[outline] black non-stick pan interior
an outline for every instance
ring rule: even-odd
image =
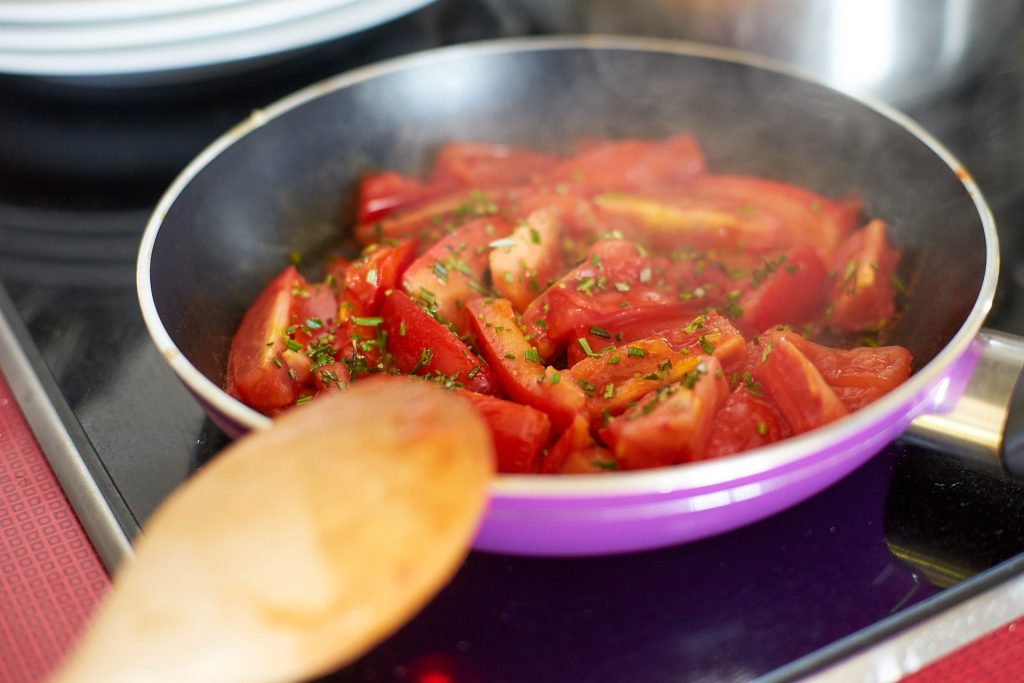
[[[894,243],[906,253],[901,275],[909,284],[907,305],[889,340],[909,347],[920,367],[948,343],[976,303],[985,268],[984,232],[978,210],[959,178],[941,157],[901,125],[868,106],[819,85],[760,67],[692,54],[641,49],[560,48],[520,49],[511,44],[506,49],[465,49],[368,69],[342,80],[348,84],[300,104],[238,139],[203,167],[173,202],[153,246],[151,278],[156,306],[172,339],[197,368],[215,383],[222,383],[228,343],[245,309],[265,283],[299,251],[308,263],[343,242],[350,191],[355,180],[371,169],[392,168],[412,174],[423,169],[440,143],[452,140],[494,141],[559,150],[582,138],[661,137],[687,131],[698,137],[713,171],[750,174],[796,183],[831,196],[857,192],[865,201],[868,215],[887,219]]]

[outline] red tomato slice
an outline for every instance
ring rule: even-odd
[[[828,323],[833,330],[853,332],[878,329],[890,323],[895,313],[893,276],[901,254],[889,246],[886,234],[886,223],[880,220],[873,220],[862,229],[849,236],[836,252],[833,271],[835,273],[830,295],[831,307]]]
[[[406,292],[420,299],[445,320],[452,323],[461,330],[463,326],[463,308],[471,300],[477,298],[487,291],[484,286],[491,248],[489,243],[507,236],[512,227],[499,218],[483,218],[466,223],[438,242],[408,267],[402,279],[402,284]]]
[[[288,266],[269,283],[245,314],[231,344],[227,368],[227,386],[229,393],[260,412],[274,412],[293,404],[299,396],[300,384],[283,359],[287,341],[286,331],[291,323],[295,292],[307,290],[309,286],[293,266]]]
[[[471,333],[481,354],[487,361],[498,377],[506,393],[514,400],[527,404],[548,414],[557,430],[566,430],[586,407],[586,396],[568,372],[561,372],[542,364],[537,349],[527,339],[520,327],[510,302],[503,299],[474,299],[467,304],[467,319]]]
[[[359,183],[357,193],[357,222],[362,223],[369,223],[380,219],[394,211],[410,205],[422,202],[444,192],[446,188],[440,185],[428,185],[414,178],[404,176],[392,171],[386,171],[366,176]]]
[[[686,188],[686,194],[700,201],[715,201],[736,202],[750,220],[756,220],[761,214],[777,222],[784,232],[780,237],[783,246],[809,244],[822,254],[830,254],[845,236],[853,230],[859,217],[858,206],[848,200],[834,201],[805,188],[786,183],[748,176],[707,174],[696,177]]]
[[[592,192],[637,189],[666,188],[674,187],[705,171],[705,160],[701,150],[691,135],[680,135],[659,141],[639,140],[635,139],[595,144],[557,165],[541,177],[541,183],[551,185],[562,184]]]
[[[495,246],[490,250],[489,262],[493,287],[499,296],[509,300],[517,311],[522,311],[563,272],[565,265],[560,243],[561,225],[556,213],[545,208],[532,213],[504,239],[491,243]]]
[[[423,244],[431,244],[465,223],[483,217],[498,217],[508,207],[509,199],[507,190],[496,188],[473,189],[457,188],[445,190],[420,202],[413,202],[379,219],[357,224],[354,231],[357,239],[363,245],[416,238]]]
[[[756,284],[739,298],[737,323],[741,329],[748,333],[757,333],[777,325],[795,325],[809,321],[822,311],[825,302],[824,293],[827,274],[825,265],[815,250],[808,245],[792,248],[785,255],[785,259],[757,280]]]
[[[709,459],[723,457],[773,443],[788,437],[790,433],[789,427],[778,411],[765,399],[755,396],[752,392],[741,386],[732,392],[722,408],[715,416],[705,455]]]
[[[780,332],[778,336],[786,338],[808,358],[850,412],[857,410],[884,395],[908,379],[912,369],[912,356],[908,350],[899,346],[873,347],[860,347],[848,349],[829,348],[809,341],[794,333]]]
[[[642,402],[610,422],[609,426],[601,432],[623,470],[671,465],[703,458],[711,431],[714,417],[727,398],[729,391],[718,361],[711,357],[705,357],[698,369],[681,382],[664,386],[648,395]]]
[[[635,320],[649,318],[653,315],[693,315],[693,305],[680,302],[676,283],[665,277],[665,260],[644,257],[632,243],[620,240],[603,240],[594,244],[583,262],[560,279],[532,302],[524,312],[523,317],[527,332],[535,341],[542,358],[546,362],[557,355],[573,337],[575,330],[594,326],[608,330]]]
[[[556,473],[561,471],[571,454],[577,451],[593,447],[595,444],[590,434],[589,420],[582,415],[577,414],[570,425],[542,458],[540,464],[540,472],[546,474]]]
[[[538,471],[541,452],[548,440],[551,432],[551,422],[546,414],[528,406],[459,388],[456,393],[470,402],[489,426],[497,458],[497,470],[503,473],[529,473]]]
[[[396,289],[385,301],[381,312],[383,319],[382,325],[387,334],[387,350],[392,355],[393,365],[403,373],[437,377],[446,381],[457,382],[472,391],[484,394],[499,394],[499,386],[492,369],[472,352],[466,344],[450,329],[436,320],[402,291]]]
[[[745,339],[728,319],[712,309],[705,313],[692,319],[685,324],[662,330],[652,335],[666,340],[674,350],[697,354],[709,354],[718,359],[727,377],[742,370],[747,356]]]
[[[802,353],[793,337],[779,332],[771,332],[761,337],[749,346],[753,378],[769,399],[778,409],[795,434],[800,434],[843,417],[848,412],[844,405],[808,357]]]
[[[395,290],[402,276],[415,258],[416,240],[407,240],[394,245],[374,245],[359,259],[348,266],[341,281],[340,295],[345,312],[348,316],[374,316],[378,314],[388,291]]]
[[[439,151],[430,175],[432,180],[439,183],[456,183],[478,187],[500,186],[524,183],[552,167],[559,161],[559,157],[538,151],[505,145],[467,142],[455,142],[444,145]]]

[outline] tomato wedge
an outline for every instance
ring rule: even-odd
[[[541,453],[551,434],[551,424],[547,414],[525,405],[458,388],[456,393],[470,402],[489,427],[497,458],[497,470],[503,473],[531,473],[539,470]]]
[[[859,347],[848,349],[831,348],[814,343],[794,333],[780,332],[775,336],[787,339],[808,358],[849,411],[857,410],[886,394],[909,378],[912,368],[912,356],[908,350],[899,346],[871,347]]]
[[[564,269],[564,259],[560,243],[561,229],[560,220],[555,212],[543,209],[532,213],[504,239],[493,242],[489,257],[489,263],[493,287],[499,296],[509,300],[517,311],[523,311]]]
[[[257,410],[268,412],[274,412],[293,404],[299,396],[300,383],[283,360],[283,353],[288,349],[286,331],[292,321],[292,312],[297,292],[305,291],[309,286],[293,266],[287,266],[268,284],[247,311],[232,341],[227,365],[227,388],[229,393]]]
[[[387,334],[387,350],[391,354],[393,366],[404,373],[431,377],[447,383],[458,383],[472,391],[484,394],[500,394],[498,382],[491,368],[473,353],[470,349],[453,331],[433,317],[402,291],[396,290],[386,299],[382,309],[382,325]]]
[[[675,187],[705,170],[706,166],[703,153],[692,136],[684,134],[658,141],[633,139],[592,144],[576,155],[561,162],[540,178],[540,183],[552,185],[561,184],[591,192],[634,189]]]
[[[547,413],[556,429],[565,431],[586,407],[586,395],[567,372],[563,373],[542,364],[537,349],[527,339],[520,327],[510,302],[503,299],[474,299],[467,304],[469,328],[481,353],[493,369],[506,393],[512,398]]]
[[[619,414],[651,392],[663,385],[679,381],[688,373],[693,372],[701,361],[701,357],[693,354],[675,351],[664,339],[640,340],[599,353],[594,353],[573,366],[570,371],[572,377],[588,395],[587,406],[592,418],[600,419]]]
[[[455,183],[477,187],[501,186],[528,182],[534,177],[549,169],[559,162],[559,158],[553,155],[533,150],[506,145],[469,142],[454,142],[443,145],[439,151],[430,174],[432,181],[440,183]]]
[[[695,370],[678,383],[665,385],[650,394],[634,407],[616,418],[601,432],[622,469],[635,469],[670,465],[701,459],[704,455],[715,415],[726,400],[729,391],[718,361],[712,357],[704,356]]]
[[[739,175],[706,174],[695,177],[687,186],[685,192],[699,201],[735,202],[750,220],[765,219],[776,222],[780,230],[781,248],[808,243],[822,254],[830,254],[855,227],[859,216],[859,205],[848,200],[834,201],[810,190],[784,182]]]
[[[632,244],[623,240],[602,240],[594,244],[583,261],[531,302],[522,315],[527,331],[535,341],[542,358],[547,362],[559,353],[573,338],[575,330],[594,326],[608,330],[638,319],[649,318],[652,314],[664,316],[680,315],[693,316],[693,304],[679,301],[677,283],[665,277],[666,260],[646,257]]]
[[[412,204],[421,202],[437,195],[446,190],[442,186],[425,184],[417,179],[402,175],[393,171],[386,171],[365,176],[359,183],[357,193],[357,204],[356,215],[359,223],[369,223],[380,219],[392,212]]]
[[[402,285],[409,294],[425,302],[433,311],[462,330],[462,309],[471,300],[480,296],[487,291],[484,287],[485,276],[489,261],[490,243],[497,239],[505,237],[512,228],[500,218],[483,218],[466,223],[438,242],[408,267],[402,278]]]
[[[790,435],[790,428],[779,412],[769,401],[757,396],[745,387],[741,386],[731,394],[715,417],[707,446],[706,457],[710,459],[726,456],[763,446],[782,440]]]
[[[374,316],[378,314],[385,298],[385,293],[396,288],[402,275],[415,258],[416,240],[407,240],[391,246],[378,244],[372,246],[361,258],[348,265],[340,282],[340,291],[341,303],[345,316]]]
[[[794,325],[806,322],[823,311],[825,303],[825,286],[827,274],[825,264],[813,248],[805,245],[789,250],[781,261],[777,261],[774,268],[759,278],[755,285],[739,298],[737,323],[743,331],[753,334],[777,325]]]
[[[830,298],[831,312],[828,318],[829,325],[833,330],[854,332],[879,329],[891,322],[895,312],[895,272],[901,253],[888,245],[885,221],[875,219],[854,233],[841,245],[836,254],[833,281]]]
[[[848,410],[811,361],[800,349],[793,337],[777,332],[770,332],[749,346],[753,378],[789,424],[795,434],[800,434],[838,419],[846,415]]]

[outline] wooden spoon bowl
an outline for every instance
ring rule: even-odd
[[[111,591],[79,647],[56,679],[61,682],[265,683],[311,679],[353,660],[410,619],[450,579],[465,556],[486,503],[494,463],[490,435],[470,406],[444,390],[423,380],[383,378],[358,382],[346,392],[315,401],[284,414],[269,429],[251,434],[231,445],[170,496],[152,516],[136,546],[136,555],[118,568]]]

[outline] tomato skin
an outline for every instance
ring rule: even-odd
[[[500,393],[499,384],[491,368],[473,353],[457,335],[432,317],[401,290],[396,290],[386,299],[382,308],[383,328],[387,333],[387,350],[392,356],[394,367],[404,373],[423,375],[438,373],[459,382],[469,390],[483,394],[495,395]]]
[[[848,411],[852,412],[861,408],[884,395],[908,379],[912,370],[912,356],[906,348],[898,346],[874,347],[860,347],[848,349],[838,349],[816,344],[794,333],[781,331],[778,336],[787,339],[808,358],[842,402]]]
[[[572,338],[575,330],[591,326],[609,329],[653,315],[693,315],[693,305],[679,301],[676,284],[664,276],[666,261],[644,257],[633,244],[622,240],[603,240],[594,244],[583,261],[531,302],[522,315],[527,331],[536,342],[542,359],[546,362],[558,354]]]
[[[705,171],[706,165],[702,150],[691,135],[678,135],[664,140],[656,141],[634,139],[596,143],[556,165],[540,179],[543,184],[554,185],[562,184],[591,193],[606,191],[676,186]]]
[[[808,357],[802,353],[793,336],[778,332],[771,332],[759,338],[758,345],[752,343],[749,348],[753,377],[763,390],[767,397],[778,409],[795,434],[800,434],[844,417],[848,412],[844,405]]]
[[[642,402],[613,420],[601,433],[622,469],[637,469],[670,465],[701,459],[704,455],[715,415],[726,401],[729,391],[718,361],[705,355],[702,359],[705,369],[691,389],[679,383],[651,393]]]
[[[348,315],[359,316],[374,316],[378,314],[384,302],[386,292],[393,290],[397,287],[402,276],[413,261],[417,244],[416,240],[407,240],[394,245],[376,245],[359,259],[348,266],[341,281],[340,297]]]
[[[779,412],[766,399],[756,396],[746,388],[742,386],[732,392],[715,417],[706,450],[706,458],[711,459],[730,455],[774,443],[788,437],[791,430]]]
[[[439,240],[452,230],[471,220],[484,217],[499,217],[508,206],[510,200],[507,189],[499,188],[468,189],[463,187],[444,189],[420,201],[410,203],[376,220],[358,223],[353,231],[357,239],[363,246],[386,241],[396,241],[417,238],[425,245]]]
[[[293,266],[287,266],[263,290],[247,311],[231,342],[227,370],[227,385],[229,393],[258,411],[272,413],[293,404],[299,395],[300,382],[291,375],[282,355],[286,348],[286,329],[291,323],[295,296],[292,291],[307,288],[305,281]]]
[[[566,430],[578,415],[585,411],[586,397],[582,389],[572,381],[568,372],[560,372],[528,358],[537,352],[520,328],[510,302],[503,299],[475,299],[466,304],[468,326],[481,354],[490,365],[509,397],[545,412],[557,430]]]
[[[834,277],[830,292],[832,309],[827,322],[833,330],[854,332],[877,329],[891,322],[895,312],[893,275],[902,254],[888,245],[885,221],[873,220],[863,228],[850,235],[837,250],[834,261]]]
[[[484,290],[483,284],[489,262],[490,243],[509,234],[511,227],[503,220],[489,217],[470,221],[436,243],[410,265],[402,277],[402,286],[410,295],[426,301],[443,318],[463,330],[463,307],[471,300],[479,297]]]
[[[776,325],[785,324],[793,325],[809,321],[824,309],[824,293],[827,273],[825,264],[812,247],[805,245],[786,251],[784,262],[762,278],[756,288],[748,290],[738,301],[742,313],[737,319],[738,324],[745,333],[756,334]]]
[[[553,167],[560,160],[556,156],[534,150],[498,144],[466,142],[453,142],[441,146],[430,174],[432,181],[444,184],[458,184],[476,187],[502,186],[529,182],[534,177]]]
[[[569,425],[540,461],[540,473],[545,474],[553,474],[561,471],[570,456],[575,452],[592,447],[596,444],[590,434],[590,425],[585,416],[577,414]]]
[[[443,192],[445,188],[439,185],[428,185],[416,179],[391,171],[385,171],[366,176],[358,183],[356,216],[359,223],[369,223],[380,219],[394,211],[415,203],[421,202]]]
[[[457,389],[455,393],[470,402],[487,424],[490,430],[497,458],[497,470],[502,473],[532,473],[538,471],[541,452],[551,435],[551,424],[547,414],[525,405],[463,389]]]

